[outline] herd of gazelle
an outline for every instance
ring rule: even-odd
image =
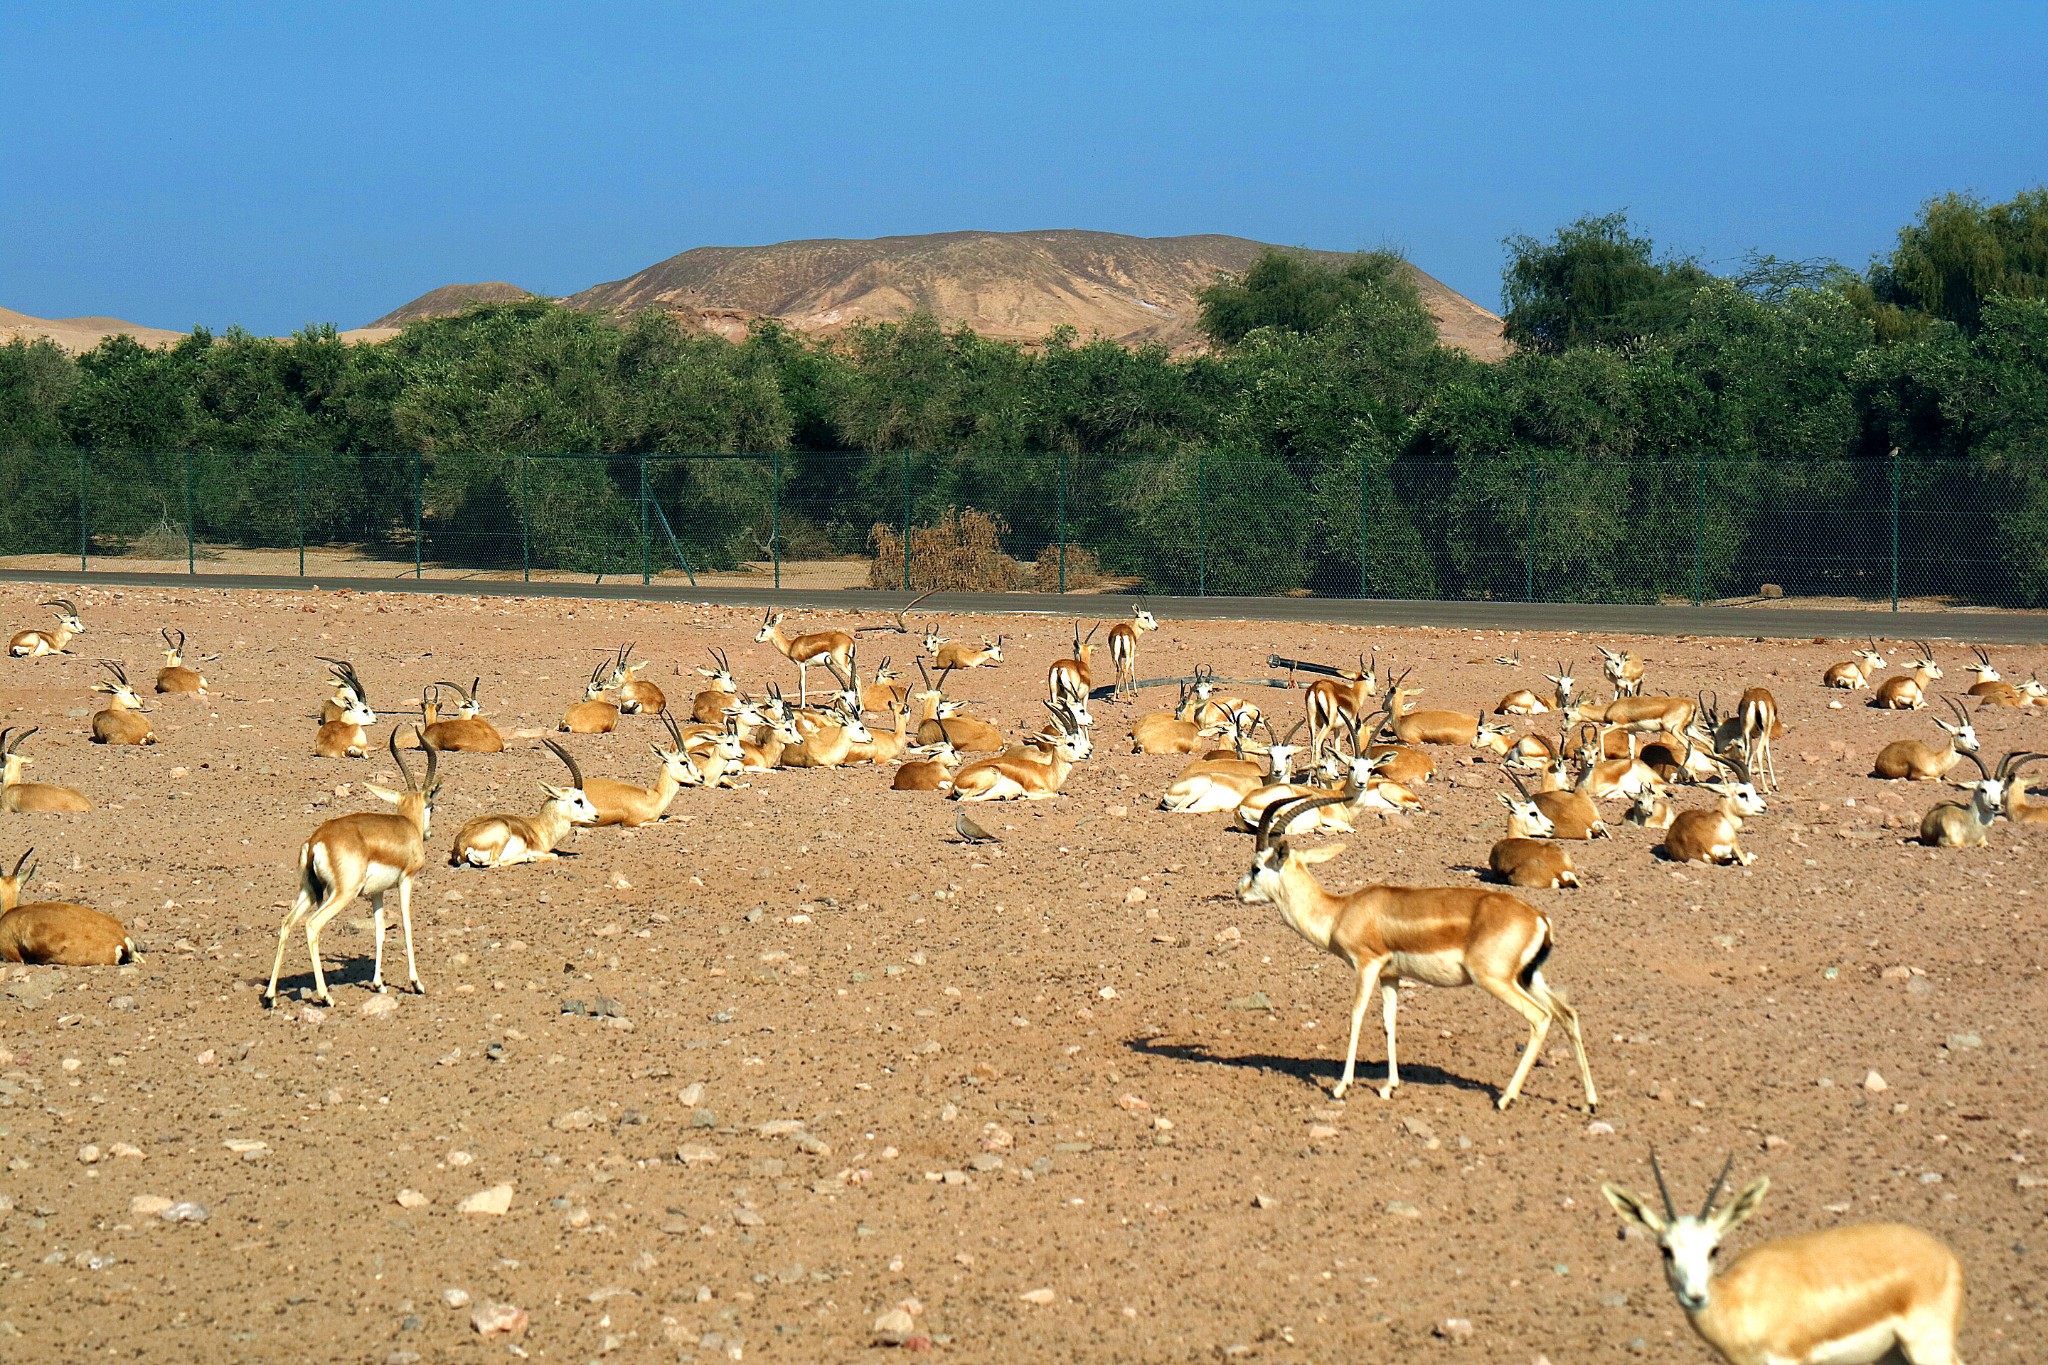
[[[1516,1101],[1554,1023],[1565,1026],[1589,1110],[1598,1102],[1575,1010],[1544,975],[1554,936],[1545,913],[1504,889],[1375,885],[1336,895],[1311,870],[1345,846],[1293,847],[1310,830],[1354,830],[1362,813],[1419,809],[1415,788],[1435,776],[1429,747],[1461,746],[1498,760],[1510,783],[1507,835],[1489,849],[1488,873],[1511,888],[1576,886],[1567,843],[1609,833],[1598,802],[1627,800],[1627,820],[1663,832],[1663,853],[1677,861],[1749,864],[1738,833],[1777,782],[1769,744],[1786,732],[1770,691],[1751,687],[1725,717],[1716,698],[1644,695],[1641,659],[1601,648],[1608,701],[1576,697],[1573,671],[1561,662],[1546,694],[1516,688],[1493,709],[1501,717],[1556,716],[1557,739],[1459,711],[1415,709],[1409,671],[1382,680],[1378,653],[1305,689],[1305,714],[1283,740],[1255,704],[1220,692],[1214,673],[1198,669],[1172,713],[1143,715],[1130,727],[1134,752],[1191,756],[1160,800],[1167,811],[1229,813],[1255,836],[1251,864],[1236,889],[1243,902],[1274,905],[1287,925],[1357,974],[1339,1099],[1354,1086],[1362,1025],[1376,987],[1382,999],[1387,1056],[1383,1098],[1399,1084],[1395,1029],[1399,983],[1480,987],[1522,1015],[1531,1032],[1497,1107]],[[542,740],[569,773],[567,785],[546,784],[538,813],[479,815],[457,832],[448,861],[479,868],[548,860],[571,829],[659,820],[684,786],[733,787],[742,773],[865,762],[896,765],[892,787],[971,800],[1048,798],[1092,751],[1090,702],[1097,694],[1093,628],[1047,669],[1048,727],[1013,743],[944,696],[951,673],[1003,663],[1003,636],[969,647],[929,632],[918,690],[883,665],[863,682],[853,635],[839,629],[789,635],[771,612],[756,637],[798,665],[799,700],[746,696],[719,650],[682,724],[629,645],[606,653],[559,727],[571,734],[611,733],[626,715],[655,716],[665,731],[652,784],[586,777],[561,742]],[[1618,1212],[1663,1247],[1670,1284],[1699,1334],[1729,1361],[1875,1361],[1896,1350],[1914,1365],[1953,1361],[1963,1279],[1952,1252],[1924,1234],[1898,1225],[1844,1228],[1757,1246],[1717,1275],[1711,1252],[1761,1201],[1761,1178],[1716,1212],[1725,1170],[1698,1217],[1676,1214],[1658,1169],[1663,1211],[1613,1183],[1602,1188]],[[382,991],[386,896],[396,889],[410,988],[421,992],[411,928],[411,882],[425,866],[441,753],[503,753],[505,738],[480,712],[480,680],[436,682],[422,693],[420,723],[392,728],[385,742],[405,789],[362,784],[396,810],[344,815],[323,823],[300,849],[298,894],[283,923],[265,1000],[274,1000],[293,928],[303,927],[318,1002],[331,1002],[319,949],[321,929],[358,896],[370,899],[376,940],[370,986]],[[1872,775],[1893,780],[1944,781],[1963,762],[1978,770],[1967,800],[1936,804],[1921,823],[1928,845],[1983,844],[1993,820],[2048,824],[2048,806],[2028,803],[2019,771],[2047,754],[2013,751],[1987,769],[1964,702],[1949,695],[1941,745],[1901,738],[1879,750]],[[0,880],[0,960],[102,964],[134,959],[136,948],[118,921],[79,904],[21,901],[33,868],[27,853]],[[1888,664],[1875,641],[1823,675],[1824,687],[1872,691],[1873,707],[1923,709],[1944,674],[1924,641],[1904,674],[1878,681]],[[377,716],[352,663],[328,658],[331,689],[314,743],[322,757],[364,757]],[[92,809],[82,792],[24,780],[26,730],[0,729],[0,810],[58,814]],[[107,661],[91,736],[110,745],[155,743],[141,698],[118,661]],[[1969,693],[1981,708],[2048,705],[2048,686],[2006,682],[1979,648]],[[1108,631],[1114,698],[1135,694],[1137,639],[1158,624],[1142,607]],[[56,600],[57,629],[17,632],[9,653],[19,659],[61,654],[85,628],[73,603]],[[205,695],[207,682],[183,660],[184,634],[167,632],[156,692]],[[814,662],[830,671],[837,690],[814,709],[807,674]],[[1708,808],[1673,809],[1676,786],[1694,784],[1718,798]],[[416,780],[399,743],[407,732],[426,765]],[[870,712],[889,714],[890,729],[869,729]]]

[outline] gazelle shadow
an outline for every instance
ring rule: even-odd
[[[1125,1048],[1142,1055],[1183,1062],[1235,1067],[1288,1076],[1309,1086],[1327,1091],[1320,1080],[1341,1075],[1342,1059],[1309,1058],[1261,1053],[1231,1053],[1202,1044],[1168,1043],[1144,1036],[1126,1039]],[[1439,1086],[1494,1095],[1496,1087],[1428,1065],[1404,1060],[1402,1064],[1402,1086]],[[1385,1065],[1361,1060],[1355,1084],[1375,1088],[1385,1080]]]

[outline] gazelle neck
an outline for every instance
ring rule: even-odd
[[[1341,902],[1329,893],[1306,864],[1290,859],[1280,870],[1275,900],[1286,923],[1305,939],[1326,951],[1330,949]]]

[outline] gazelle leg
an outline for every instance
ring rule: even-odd
[[[1398,1005],[1398,981],[1382,981],[1383,1015],[1386,1036],[1387,1078],[1379,1093],[1382,1099],[1388,1098],[1399,1083],[1396,1047],[1396,1017]]]
[[[1344,1070],[1332,1093],[1333,1097],[1340,1100],[1354,1083],[1357,1054],[1364,1013],[1378,979],[1384,958],[1359,964],[1359,979],[1350,1017],[1349,1042]]]
[[[374,938],[375,942],[371,988],[381,994],[385,989],[382,976],[382,962],[387,928],[384,910],[384,895],[380,893],[370,898],[373,914]]]
[[[1479,985],[1512,1007],[1528,1021],[1531,1027],[1531,1034],[1512,1079],[1497,1101],[1497,1109],[1504,1110],[1513,1103],[1543,1048],[1551,1022],[1551,1012],[1513,980],[1488,976],[1475,977]]]
[[[316,1002],[323,1004],[333,1004],[324,977],[324,970],[319,951],[319,937],[328,922],[355,898],[360,886],[333,887],[319,908],[306,922],[305,934],[316,985]]]
[[[800,676],[800,707],[807,707],[807,678],[808,664],[803,661],[798,661]]]
[[[424,986],[417,974],[410,907],[411,876],[401,878],[398,887],[399,911],[404,935],[408,974],[408,987],[417,993],[425,995]]]
[[[271,978],[262,998],[267,1002],[274,1002],[277,994],[277,985],[291,931],[313,909],[313,901],[308,893],[301,891],[281,925]]]
[[[1565,1026],[1585,1093],[1589,1113],[1597,1109],[1597,1096],[1576,1010],[1563,993],[1546,982],[1538,971],[1531,976],[1529,991],[1550,1012],[1551,1016]]]

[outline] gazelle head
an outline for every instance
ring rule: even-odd
[[[1293,742],[1305,724],[1305,720],[1296,722],[1284,740],[1275,738],[1270,726],[1266,727],[1270,742],[1267,747],[1268,771],[1272,782],[1286,782],[1290,780],[1295,761],[1302,751],[1301,747]]]
[[[1630,806],[1623,816],[1630,823],[1653,828],[1668,828],[1669,804],[1665,794],[1652,785],[1636,789],[1630,796]]]
[[[1866,676],[1871,676],[1889,666],[1888,661],[1880,650],[1874,637],[1867,637],[1867,648],[1855,650],[1855,656]]]
[[[1703,789],[1722,797],[1724,809],[1744,819],[1764,813],[1767,803],[1754,784],[1746,755],[1739,745],[1733,757],[1721,765],[1734,780],[1700,783]]]
[[[1953,710],[1957,718],[1957,723],[1952,725],[1935,717],[1933,722],[1949,734],[1956,752],[1973,753],[1979,750],[1980,744],[1970,717],[1961,704],[1953,697],[1943,698]]]
[[[2005,795],[2015,761],[2031,757],[2023,753],[2009,753],[2001,759],[1995,772],[1986,768],[1979,753],[1966,751],[1961,755],[1973,764],[1980,774],[1979,780],[1956,784],[1973,794],[1972,804],[1979,810],[1981,819],[1986,819],[2003,809]]]
[[[695,671],[711,681],[709,690],[736,693],[738,689],[729,668],[727,657],[722,649],[713,648],[708,651],[715,666],[710,669],[699,668]]]
[[[179,667],[183,664],[182,653],[186,638],[185,634],[182,630],[178,631],[175,640],[168,629],[160,628],[160,634],[165,642],[165,667]]]
[[[923,640],[923,646],[927,654],[936,656],[941,646],[946,642],[946,638],[938,633],[935,624],[927,627]]]
[[[1918,654],[1909,664],[1910,669],[1917,675],[1921,675],[1927,680],[1939,680],[1945,675],[1935,662],[1931,645],[1924,641],[1916,642]]]
[[[919,761],[933,762],[949,770],[959,764],[959,753],[950,741],[942,741],[926,746],[918,746],[906,751],[916,756]]]
[[[1718,1211],[1713,1207],[1734,1164],[1732,1154],[1697,1215],[1678,1215],[1653,1150],[1651,1163],[1664,1205],[1661,1214],[1639,1195],[1611,1182],[1601,1185],[1603,1195],[1624,1221],[1644,1229],[1656,1242],[1662,1254],[1666,1278],[1685,1311],[1694,1315],[1708,1308],[1716,1252],[1727,1235],[1755,1212],[1769,1186],[1769,1177],[1760,1177],[1744,1188],[1730,1203]]]
[[[1159,629],[1158,622],[1150,611],[1142,605],[1134,605],[1131,625],[1139,632],[1155,631]]]
[[[56,609],[58,622],[61,628],[73,635],[83,634],[86,629],[79,616],[77,607],[68,599],[55,599],[40,604]]]
[[[549,798],[549,804],[558,807],[572,825],[586,826],[596,824],[602,817],[584,791],[584,779],[577,762],[564,746],[552,739],[543,739],[541,743],[564,763],[571,777],[571,784],[565,787],[552,785],[545,782],[539,783]]]
[[[686,752],[678,724],[669,711],[665,710],[658,715],[668,732],[669,744],[650,743],[649,748],[663,764],[665,776],[680,783],[693,786],[697,775],[694,764]],[[729,713],[726,718],[725,733],[736,737],[737,717]]]
[[[93,683],[92,690],[109,696],[109,709],[145,711],[140,695],[129,682],[122,665],[116,661],[102,660],[102,666],[108,671],[112,680]]]
[[[2048,698],[2048,684],[2044,684],[2034,675],[2030,675],[2027,680],[2017,685],[2019,691],[2024,699],[2033,700],[2044,698]]]
[[[1280,902],[1284,893],[1284,877],[1291,863],[1306,866],[1324,862],[1341,854],[1347,846],[1340,842],[1297,851],[1292,849],[1284,832],[1298,816],[1314,809],[1347,801],[1349,797],[1340,794],[1276,801],[1263,812],[1256,832],[1252,863],[1237,885],[1236,895],[1245,904],[1264,904]]]
[[[900,676],[891,666],[891,658],[885,656],[876,669],[874,675],[874,684],[885,686]]]
[[[19,905],[22,886],[32,879],[37,867],[31,860],[35,851],[31,847],[22,854],[10,872],[0,876],[0,913],[12,910]]]
[[[619,646],[608,666],[607,686],[614,689],[622,687],[631,680],[631,668],[629,664],[629,656],[632,644]]]
[[[983,646],[988,662],[999,663],[1004,662],[1003,651],[1003,642],[1007,636],[1003,634],[999,634],[992,643],[984,635]]]
[[[38,732],[40,727],[31,727],[18,734],[13,733],[13,727],[0,729],[0,780],[10,784],[19,781],[23,769],[35,760],[19,751],[20,747],[29,737]]]
[[[1536,838],[1550,837],[1555,831],[1554,821],[1535,801],[1517,775],[1509,770],[1508,774],[1516,789],[1516,795],[1499,794],[1499,799],[1510,814],[1510,832],[1513,837]]]
[[[1053,741],[1051,749],[1070,762],[1078,762],[1092,757],[1092,742],[1085,704],[1078,706],[1063,699],[1042,703],[1052,715],[1054,730],[1047,736]]]
[[[2001,675],[1993,665],[1988,652],[1981,647],[1972,646],[1972,651],[1976,659],[1975,663],[1968,666],[1975,675],[1978,682],[1993,682],[2001,680]]]
[[[367,692],[350,661],[330,658],[323,656],[314,656],[329,665],[329,675],[335,689],[333,700],[338,706],[349,708],[353,702],[368,710]],[[353,723],[372,723],[376,719],[373,711],[366,720]]]
[[[456,709],[459,717],[463,719],[472,719],[478,717],[481,708],[477,696],[481,680],[478,676],[467,689],[460,682],[444,681],[437,685],[453,689],[460,699]]]
[[[1506,723],[1482,721],[1478,726],[1470,743],[1472,749],[1497,755],[1506,755],[1512,746],[1512,728]]]
[[[1610,678],[1618,677],[1626,667],[1627,659],[1627,651],[1618,651],[1595,645],[1602,660],[1603,673]]]
[[[1567,711],[1571,708],[1575,679],[1567,662],[1561,660],[1558,665],[1559,673],[1545,676],[1554,685],[1558,711]]]
[[[1358,669],[1351,679],[1359,685],[1359,690],[1366,696],[1377,696],[1379,691],[1378,648],[1374,646],[1371,652],[1372,657],[1369,663],[1364,652],[1357,653]]]
[[[765,613],[762,626],[755,638],[755,643],[763,643],[772,641],[784,618],[784,613],[771,612]]]
[[[362,784],[365,790],[382,800],[399,807],[400,813],[410,815],[417,820],[423,838],[430,834],[433,804],[441,785],[438,775],[438,751],[427,746],[422,728],[415,724],[412,728],[417,745],[426,753],[424,777],[416,781],[398,746],[399,726],[393,726],[386,744],[406,788],[401,792],[367,781]]]

